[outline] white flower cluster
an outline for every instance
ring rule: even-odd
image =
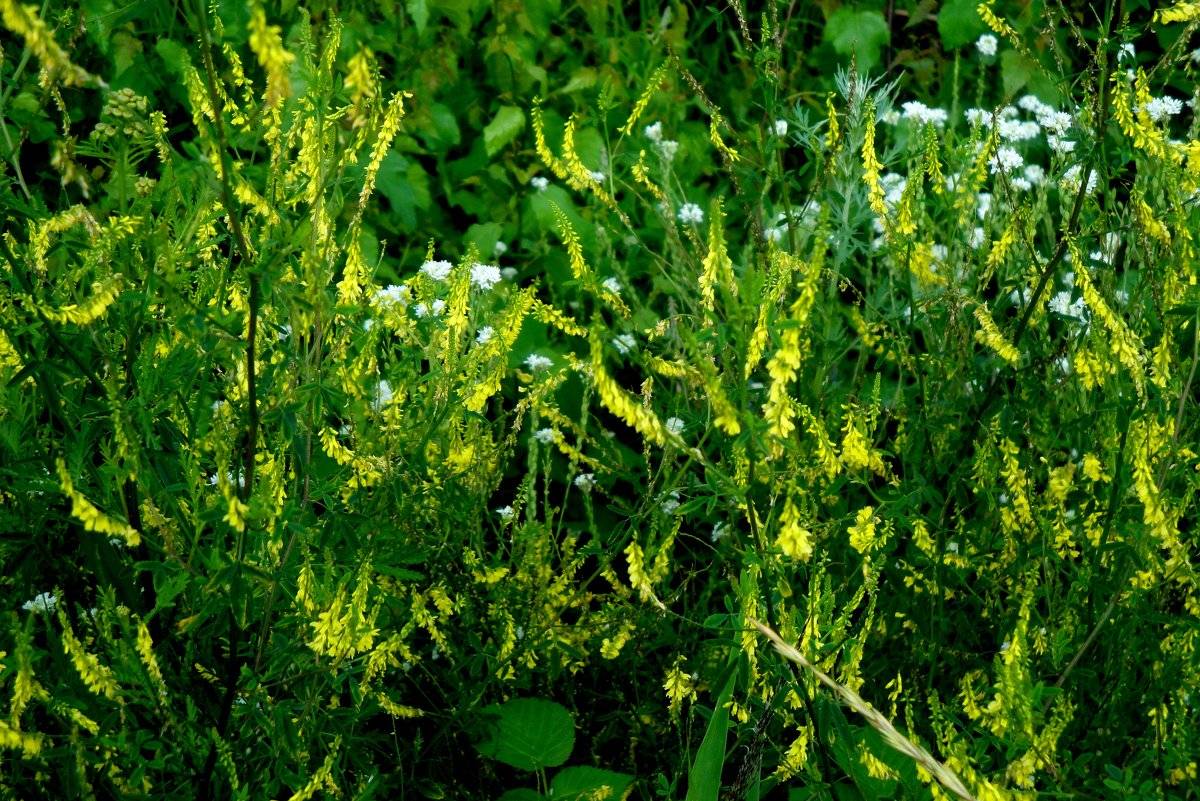
[[[501,281],[501,273],[500,269],[497,265],[485,264],[475,262],[471,268],[471,281],[472,285],[481,290],[485,291],[489,290]]]
[[[914,121],[922,125],[931,123],[940,128],[944,126],[948,120],[948,112],[940,108],[931,108],[918,101],[909,101],[902,104],[902,115],[905,120]]]
[[[452,269],[451,263],[447,261],[441,260],[436,261],[432,260],[426,262],[421,266],[420,271],[434,281],[445,281]]]
[[[660,120],[644,127],[644,135],[653,142],[655,146],[664,159],[669,162],[673,159],[678,149],[678,142],[673,140],[663,139],[662,124]]]
[[[678,218],[682,223],[698,224],[702,223],[704,219],[704,211],[700,206],[694,203],[686,202],[680,207],[677,213]]]
[[[992,34],[982,34],[976,42],[976,47],[980,54],[986,57],[990,58],[996,55],[998,48],[998,40],[996,36]]]
[[[42,592],[22,605],[22,609],[26,611],[43,612],[49,612],[55,609],[58,599],[53,593],[47,592]]]

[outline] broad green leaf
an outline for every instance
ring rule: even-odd
[[[515,788],[507,791],[498,798],[497,801],[544,801],[544,797],[534,790],[529,788]]]
[[[890,41],[890,30],[881,12],[869,10],[858,10],[851,7],[843,7],[830,16],[826,23],[823,36],[824,40],[831,43],[836,52],[845,56],[855,55],[859,71],[866,72],[878,64],[882,48]]]
[[[430,14],[426,0],[407,0],[405,5],[406,9],[411,17],[419,35],[423,34],[427,25]]]
[[[522,698],[484,708],[484,714],[496,716],[487,739],[476,745],[481,754],[523,770],[533,771],[563,764],[569,757],[574,745],[574,722],[569,711],[557,702],[536,698]]]
[[[475,224],[469,227],[465,237],[466,244],[475,246],[481,258],[486,261],[491,259],[495,251],[495,245],[500,238],[503,230],[499,223],[489,222],[490,223]]]
[[[975,40],[987,30],[977,11],[978,0],[948,0],[938,11],[937,24],[943,47],[949,50],[960,47]]]
[[[550,795],[552,801],[588,801],[595,792],[605,787],[611,788],[606,797],[607,801],[616,801],[623,797],[628,787],[632,784],[633,776],[627,774],[586,766],[571,766],[563,769],[557,773],[551,782]]]
[[[737,673],[736,664],[727,670],[728,675],[718,698],[711,718],[689,773],[686,801],[719,801],[729,721],[728,703],[732,695]]]
[[[484,142],[486,151],[489,157],[493,156],[514,139],[525,126],[525,114],[518,106],[501,106],[493,119],[484,129]]]
[[[1000,55],[1000,62],[1002,82],[1005,94],[1013,95],[1026,85],[1035,74],[1037,65],[1026,58],[1016,51],[1011,49],[1003,51]]]

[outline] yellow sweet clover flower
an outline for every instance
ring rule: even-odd
[[[289,797],[288,801],[310,801],[323,789],[334,797],[341,797],[342,793],[332,778],[334,764],[341,741],[340,735],[334,738],[333,744],[323,763],[313,774],[301,789]]]
[[[865,506],[857,512],[854,524],[848,528],[851,547],[861,554],[866,555],[878,545],[876,537],[876,529],[874,511],[873,506]]]
[[[1094,314],[1101,322],[1109,335],[1109,347],[1111,355],[1129,372],[1139,397],[1143,396],[1145,391],[1144,354],[1144,346],[1137,334],[1131,329],[1123,319],[1110,308],[1100,295],[1092,281],[1090,274],[1073,239],[1068,239],[1068,245],[1075,264],[1082,265],[1076,271],[1076,282],[1082,293],[1084,301]]]
[[[725,121],[722,116],[715,108],[711,110],[711,113],[709,130],[711,143],[718,149],[729,162],[737,162],[740,157],[738,151],[728,145],[722,137],[719,131],[719,126]]]
[[[827,157],[832,166],[832,161],[838,150],[841,142],[841,132],[836,109],[833,102],[834,92],[828,92],[826,98],[827,129],[824,139]]]
[[[1200,2],[1185,2],[1177,3],[1169,8],[1161,9],[1155,12],[1154,18],[1156,22],[1167,24],[1174,23],[1200,21]]]
[[[47,85],[59,82],[66,86],[77,86],[98,81],[95,77],[71,62],[69,56],[57,43],[45,23],[37,14],[37,6],[21,4],[18,0],[0,0],[0,19],[5,27],[22,38],[30,51],[41,63]]]
[[[787,781],[801,771],[807,763],[808,749],[810,738],[810,729],[806,726],[800,728],[797,734],[790,743],[773,775],[781,781]]]
[[[864,106],[865,126],[864,139],[861,151],[864,174],[864,180],[868,189],[868,202],[872,210],[883,220],[887,220],[887,209],[884,199],[885,195],[880,179],[881,165],[876,154],[875,145],[876,123],[876,111],[873,99],[868,99]]]
[[[680,712],[682,705],[685,700],[695,701],[697,694],[694,683],[690,675],[684,672],[681,666],[686,660],[685,656],[679,655],[673,665],[667,672],[663,686],[669,701],[669,712],[673,717]]]
[[[713,202],[710,214],[707,251],[703,260],[699,286],[703,306],[711,313],[715,309],[715,287],[719,280],[723,289],[732,296],[737,296],[737,286],[733,276],[732,263],[727,251],[722,221],[724,216],[721,198],[716,198]]]
[[[88,652],[77,638],[63,609],[59,607],[57,611],[60,626],[63,651],[71,660],[84,684],[92,693],[113,700],[119,700],[119,688],[111,668],[101,664],[97,656]]]
[[[103,513],[74,488],[73,483],[64,461],[60,458],[55,461],[62,491],[72,503],[71,514],[84,525],[85,530],[118,537],[130,548],[137,547],[140,543],[140,533],[128,524],[110,517]]]
[[[603,365],[602,347],[598,336],[592,335],[591,369],[593,381],[602,404],[611,412],[628,425],[638,431],[646,439],[659,446],[665,445],[670,440],[678,440],[678,435],[671,434],[653,411],[638,403],[608,374]]]
[[[642,92],[637,99],[626,122],[618,131],[623,135],[630,135],[634,127],[648,105],[651,98],[665,78],[667,73],[668,62],[664,62],[654,70]]]
[[[92,293],[88,299],[78,304],[71,304],[56,308],[42,306],[41,311],[50,320],[64,324],[87,325],[104,316],[109,308],[119,295],[123,278],[121,274],[116,274],[105,281],[97,281],[92,284]]]
[[[42,745],[41,735],[24,733],[10,725],[7,721],[0,719],[0,749],[20,750],[25,756],[32,757],[40,753]]]
[[[277,108],[290,93],[290,83],[288,77],[289,66],[295,57],[283,47],[279,26],[267,24],[265,13],[261,7],[255,7],[251,14],[249,25],[249,45],[267,76],[267,89],[264,95],[264,102],[268,108]]]
[[[167,688],[156,656],[153,649],[153,641],[148,628],[144,621],[139,619],[137,623],[136,640],[136,649],[140,659],[150,678],[160,699],[165,701],[167,694]]]
[[[786,500],[779,521],[779,532],[776,542],[777,547],[789,558],[805,561],[809,560],[813,552],[811,533],[800,524],[800,513],[790,495]]]
[[[1013,368],[1019,366],[1020,358],[1020,352],[1000,332],[991,316],[981,304],[974,308],[974,315],[980,325],[980,329],[975,332],[974,339],[989,348],[998,355]]]
[[[1017,33],[1008,23],[996,15],[992,7],[993,0],[988,0],[977,5],[977,12],[986,25],[995,33],[1008,39],[1015,42],[1018,38]]]
[[[873,473],[883,476],[887,475],[887,468],[878,452],[872,448],[864,432],[865,423],[856,408],[850,407],[847,412],[843,428],[844,435],[841,445],[841,461],[851,470],[869,469]]]
[[[637,591],[643,601],[650,600],[653,596],[653,591],[648,574],[645,568],[644,553],[634,537],[625,549],[630,585]]]
[[[368,117],[368,104],[379,94],[374,70],[375,58],[370,48],[362,45],[359,50],[349,59],[343,85],[350,93],[352,107],[350,114],[352,127],[358,128],[366,124]]]

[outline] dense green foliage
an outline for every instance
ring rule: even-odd
[[[598,0],[217,3],[0,2],[0,552],[0,793],[15,798],[879,799],[1200,798],[1200,589],[1197,585],[1200,123],[1194,115],[1200,4],[994,2],[620,3]]]

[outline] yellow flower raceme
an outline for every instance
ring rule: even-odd
[[[107,516],[96,507],[74,488],[73,483],[64,461],[60,458],[55,462],[63,492],[72,503],[71,515],[83,523],[86,530],[121,538],[128,547],[137,547],[140,543],[140,535],[138,531],[126,523]]]
[[[665,62],[655,69],[645,87],[635,103],[626,122],[619,130],[622,135],[629,135],[648,105],[650,100],[666,76],[668,63]]]
[[[290,83],[288,77],[288,70],[295,57],[283,47],[279,26],[267,24],[265,13],[261,7],[257,7],[252,11],[249,23],[249,44],[257,59],[267,76],[267,89],[264,95],[264,101],[268,108],[277,108],[290,93]]]
[[[994,321],[983,306],[979,305],[974,309],[974,314],[981,327],[975,333],[975,339],[989,348],[993,351],[1012,367],[1019,367],[1020,353],[1003,335],[997,327]]]
[[[810,532],[800,524],[800,513],[790,496],[786,499],[779,521],[780,527],[776,544],[784,554],[790,558],[808,561],[812,555],[813,547]]]
[[[45,23],[37,14],[37,5],[24,5],[17,0],[0,0],[0,19],[5,27],[22,38],[29,49],[39,61],[50,83],[59,82],[67,86],[76,86],[97,81],[95,77],[71,62],[69,56],[57,43]]]
[[[884,199],[884,192],[880,179],[881,165],[875,151],[876,122],[875,117],[876,111],[873,99],[868,99],[864,107],[865,125],[864,139],[861,150],[864,173],[864,180],[868,189],[868,202],[872,210],[883,220],[887,220],[887,209]]]
[[[1154,18],[1156,22],[1167,24],[1172,23],[1200,21],[1200,2],[1185,2],[1177,3],[1168,8],[1160,9],[1155,12]]]

